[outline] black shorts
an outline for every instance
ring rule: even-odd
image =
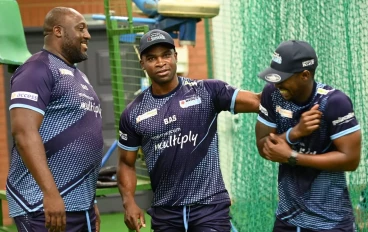
[[[73,212],[66,212],[66,228],[65,232],[95,232],[96,230],[95,226],[96,222],[96,216],[93,208],[87,211]],[[39,211],[41,212],[36,212],[14,217],[14,221],[16,225],[19,232],[48,232],[48,229],[45,228],[45,216],[43,211]]]
[[[295,226],[282,221],[277,218],[276,219],[274,225],[273,232],[317,232],[314,230],[306,229],[298,227]],[[323,230],[319,230],[319,232],[355,232],[355,226],[353,222],[351,225],[351,228],[349,225],[348,228],[342,228]]]
[[[197,205],[174,207],[156,207],[150,208],[147,212],[151,217],[152,229],[156,232],[185,232],[187,227],[187,232],[229,232],[231,228],[230,218],[229,214],[230,208],[230,203],[219,203],[221,204],[205,205]]]

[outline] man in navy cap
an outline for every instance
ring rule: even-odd
[[[220,169],[219,160],[217,125],[217,116],[222,111],[229,111],[233,113],[248,112],[259,112],[260,95],[247,91],[237,89],[220,80],[194,80],[177,75],[177,55],[172,37],[167,33],[161,30],[152,30],[143,36],[140,41],[141,66],[147,73],[153,84],[127,106],[120,119],[119,157],[118,182],[125,210],[125,222],[129,228],[139,230],[144,224],[143,213],[136,204],[134,197],[136,182],[135,164],[138,148],[142,146],[154,194],[152,206],[148,211],[152,218],[152,230],[157,231],[173,232],[180,231],[230,231],[231,226],[229,214],[230,198],[224,184]]]
[[[270,67],[259,74],[260,78],[268,82],[262,93],[260,110],[256,127],[257,146],[261,156],[270,161],[279,163],[279,175],[278,180],[279,200],[273,232],[296,231],[310,232],[315,231],[337,232],[342,231],[351,232],[355,231],[353,210],[349,197],[344,171],[353,171],[358,167],[360,159],[361,141],[360,127],[355,116],[352,103],[349,97],[339,90],[327,85],[315,81],[315,71],[318,65],[318,61],[315,51],[307,42],[292,40],[280,44],[273,55]]]

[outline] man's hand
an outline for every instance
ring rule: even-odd
[[[96,226],[95,224],[96,228],[96,232],[100,232],[100,230],[101,220],[100,215],[97,204],[94,204],[94,208],[96,217]]]
[[[44,193],[43,203],[45,216],[45,226],[48,230],[50,232],[61,232],[65,231],[66,223],[66,215],[64,202],[62,198],[59,193],[60,192],[55,192],[53,193]]]
[[[272,133],[270,133],[270,134],[266,139],[266,141],[263,148],[264,158],[265,158],[271,161],[281,163],[287,163],[292,151],[290,147],[286,142],[286,141],[282,139],[276,135]]]
[[[132,203],[125,207],[125,216],[124,221],[128,228],[131,229],[135,230],[138,232],[140,232],[140,228],[142,227],[146,227],[145,222],[144,214],[142,210],[134,203]]]
[[[311,133],[319,128],[320,124],[320,120],[322,116],[322,112],[318,110],[319,104],[315,104],[310,110],[303,113],[300,118],[299,122],[291,131],[291,140],[295,139],[296,140],[301,138],[302,137],[310,135]]]

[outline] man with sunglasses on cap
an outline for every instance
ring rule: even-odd
[[[154,193],[152,207],[147,211],[151,215],[152,229],[156,231],[174,232],[178,231],[231,231],[229,212],[230,200],[229,195],[225,187],[220,169],[219,160],[217,125],[217,116],[222,111],[229,111],[233,113],[258,112],[259,108],[260,95],[247,91],[237,89],[220,80],[194,80],[177,75],[177,55],[172,37],[167,33],[161,30],[152,30],[144,35],[140,41],[141,66],[147,73],[153,84],[127,106],[121,116],[119,128],[120,129],[119,148],[118,182],[125,210],[125,222],[129,228],[139,230],[144,224],[144,217],[142,212],[136,204],[134,197],[136,182],[135,164],[138,148],[142,146],[151,181],[151,185]]]
[[[339,90],[325,84],[316,82],[314,78],[318,62],[317,56],[314,50],[307,42],[293,40],[280,43],[273,55],[270,67],[260,73],[259,77],[269,83],[263,89],[259,114],[256,126],[257,147],[261,156],[270,161],[279,163],[279,175],[278,180],[279,200],[273,232],[297,231],[306,232],[318,231],[333,232],[351,232],[355,231],[353,210],[345,177],[345,171],[353,171],[359,166],[361,146],[361,134],[360,127],[355,116],[352,103],[349,97]]]

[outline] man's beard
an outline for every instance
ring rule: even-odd
[[[62,48],[63,56],[72,64],[78,63],[87,59],[88,57],[87,53],[82,53],[81,48],[81,44],[79,47],[72,43],[74,42],[69,38],[68,34],[65,34],[64,41],[63,45],[62,43]]]

